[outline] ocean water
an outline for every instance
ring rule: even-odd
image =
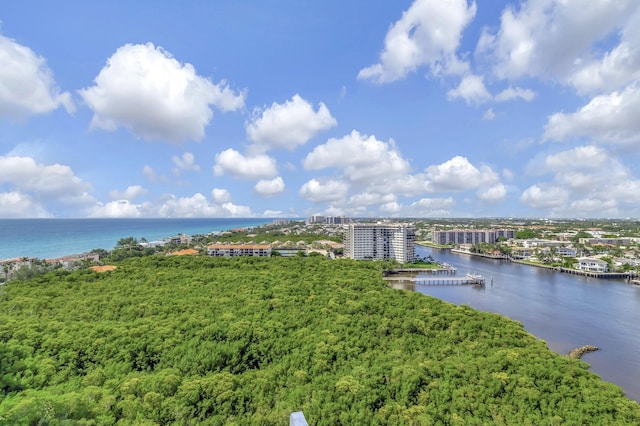
[[[10,259],[18,257],[35,257],[43,259],[57,258],[67,255],[87,252],[97,248],[112,250],[119,239],[126,237],[144,238],[148,241],[156,241],[179,234],[195,235],[244,227],[258,226],[271,223],[273,219],[214,219],[200,218],[198,219],[0,219],[0,259]]]

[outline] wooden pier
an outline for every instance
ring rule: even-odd
[[[581,270],[574,269],[570,268],[560,267],[554,267],[553,270],[558,272],[571,274],[584,276],[593,278],[606,279],[624,279],[628,281],[632,280],[635,276],[635,274],[631,272],[601,272]]]
[[[464,285],[485,286],[485,278],[476,274],[468,274],[463,277],[426,277],[422,276],[404,277],[385,277],[385,281],[408,281],[416,284],[417,285],[425,285],[429,286],[438,285]]]
[[[402,273],[409,273],[437,275],[455,275],[457,271],[455,267],[447,267],[445,268],[397,268],[390,271],[389,270],[389,274]]]

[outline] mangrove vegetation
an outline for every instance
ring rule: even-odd
[[[584,362],[550,352],[545,343],[528,334],[520,324],[500,316],[450,304],[422,294],[386,288],[381,275],[384,263],[327,260],[321,257],[272,258],[146,257],[125,259],[111,272],[57,270],[28,280],[7,283],[0,294],[0,424],[101,425],[286,425],[291,412],[302,411],[311,425],[483,425],[640,424],[640,407],[616,386],[600,380]]]

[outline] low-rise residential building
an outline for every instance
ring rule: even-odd
[[[299,253],[307,254],[305,249],[274,249],[274,251],[278,254],[283,257],[295,257],[299,255]]]
[[[576,257],[577,253],[577,249],[570,247],[558,247],[556,248],[558,256],[567,257]]]
[[[579,238],[579,243],[582,244],[599,245],[597,244],[610,245],[628,245],[638,239],[635,238],[619,237],[621,238]]]
[[[80,254],[71,255],[57,258],[46,259],[45,262],[49,264],[59,264],[66,268],[76,265],[84,261],[97,262],[99,261],[99,254],[95,253],[84,253]]]
[[[216,244],[208,246],[207,253],[209,256],[220,257],[237,257],[244,256],[265,257],[269,257],[271,254],[271,245],[243,245],[221,244]]]
[[[608,263],[600,259],[594,258],[581,258],[577,260],[580,262],[575,265],[576,269],[587,271],[596,272],[608,272],[609,270]]]
[[[511,256],[513,259],[520,260],[530,260],[533,255],[534,254],[532,249],[525,247],[512,247],[511,250]]]
[[[556,247],[558,248],[568,244],[564,241],[555,240],[539,239],[527,239],[518,242],[524,247]]]
[[[192,237],[188,235],[184,234],[179,234],[179,235],[172,237],[171,236],[170,242],[177,245],[182,244],[187,244],[185,245],[191,244],[192,240]]]
[[[617,258],[613,259],[613,264],[617,267],[623,267],[624,265],[628,265],[631,267],[635,268],[640,267],[640,260],[631,258]]]

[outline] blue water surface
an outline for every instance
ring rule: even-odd
[[[159,240],[179,234],[195,235],[244,227],[258,226],[271,223],[273,219],[237,218],[200,218],[196,219],[0,219],[0,260],[21,257],[33,257],[47,259],[86,252],[98,248],[111,250],[120,238],[133,236],[138,239],[144,238],[148,241]]]

